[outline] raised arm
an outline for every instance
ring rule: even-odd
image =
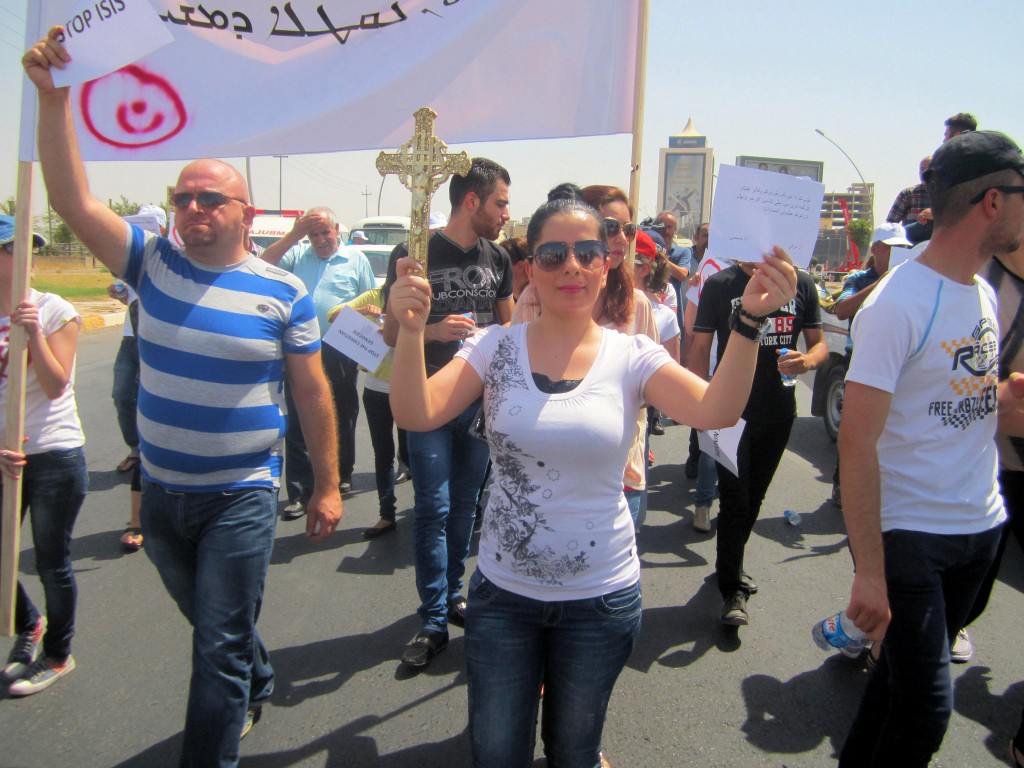
[[[299,243],[303,238],[322,224],[327,224],[327,217],[321,212],[310,212],[295,220],[290,231],[266,248],[260,255],[261,259],[276,266],[288,250]]]
[[[31,48],[22,59],[25,72],[38,90],[38,151],[50,203],[91,253],[116,275],[123,275],[126,259],[127,224],[101,201],[91,194],[79,149],[73,122],[69,88],[56,88],[53,83],[51,68],[63,69],[71,58],[59,40],[64,28],[57,26],[50,29],[46,37]]]
[[[429,379],[425,373],[424,332],[430,306],[430,285],[425,279],[409,273],[419,265],[407,256],[398,262],[398,278],[391,290],[388,302],[387,321],[398,325],[390,387],[390,404],[397,426],[414,431],[430,431],[448,422],[482,395],[483,382],[472,367],[464,359],[456,358]]]

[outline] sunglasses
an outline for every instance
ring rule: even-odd
[[[608,253],[606,245],[602,241],[596,240],[585,240],[572,243],[560,241],[553,241],[544,243],[538,246],[531,260],[539,269],[546,271],[555,271],[563,267],[567,262],[570,250],[574,253],[577,263],[584,269],[599,269],[604,263]]]
[[[204,191],[196,194],[184,192],[175,194],[171,196],[171,201],[176,209],[187,209],[195,199],[198,208],[205,210],[215,209],[223,206],[232,200],[240,203],[244,205],[250,204],[244,200],[237,198],[228,196],[218,192],[210,191]]]
[[[1005,194],[1024,193],[1024,186],[996,186],[987,188],[970,200],[970,204],[973,205],[979,203],[990,190],[994,189]]]
[[[636,223],[628,222],[624,224],[615,219],[609,218],[603,218],[603,226],[606,237],[610,238],[618,236],[621,231],[628,240],[633,240],[636,234],[637,228]]]

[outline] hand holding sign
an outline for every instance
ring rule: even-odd
[[[52,83],[57,88],[81,84],[98,78],[146,56],[173,41],[173,36],[161,21],[149,0],[90,0],[80,6],[69,18],[49,19],[50,22],[63,22],[62,26],[51,29],[45,42],[57,44],[45,46],[52,55],[61,49],[63,56],[45,56],[53,66]],[[39,88],[40,83],[32,78]]]

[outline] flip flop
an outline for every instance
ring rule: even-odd
[[[123,474],[132,471],[140,462],[140,457],[135,454],[130,454],[118,464],[116,468],[116,471]]]
[[[126,527],[120,539],[120,543],[125,550],[131,552],[138,552],[143,546],[143,534],[141,528],[131,527]]]

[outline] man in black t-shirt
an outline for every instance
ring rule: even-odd
[[[448,644],[448,623],[463,627],[466,601],[461,592],[477,501],[489,459],[488,444],[469,433],[480,406],[479,401],[443,427],[426,433],[408,432],[408,447],[415,499],[414,522],[414,557],[421,629],[403,651],[402,662],[421,668]],[[509,172],[491,160],[475,158],[468,176],[452,176],[449,189],[452,211],[449,223],[430,237],[426,278],[432,289],[430,313],[425,331],[425,354],[428,377],[439,370],[453,358],[462,342],[479,327],[510,322],[513,305],[513,274],[508,254],[493,243],[508,218]],[[396,279],[396,261],[407,254],[405,245],[398,245],[392,254],[384,288],[385,296]],[[398,324],[387,311],[383,337],[393,347],[397,339]]]
[[[796,412],[795,387],[784,385],[780,375],[796,376],[823,363],[829,355],[821,331],[820,308],[816,288],[810,275],[799,269],[797,293],[793,301],[770,314],[759,349],[752,388],[743,416],[746,423],[738,448],[737,459],[738,477],[720,464],[718,473],[720,501],[716,569],[719,588],[724,599],[721,622],[740,627],[749,622],[745,603],[755,589],[752,579],[743,571],[744,550],[768,488],[785,449]],[[691,371],[708,378],[712,334],[718,333],[719,357],[724,351],[730,335],[729,316],[742,295],[756,265],[749,263],[738,263],[720,271],[705,282],[694,325]],[[802,353],[795,348],[802,332],[808,352]]]

